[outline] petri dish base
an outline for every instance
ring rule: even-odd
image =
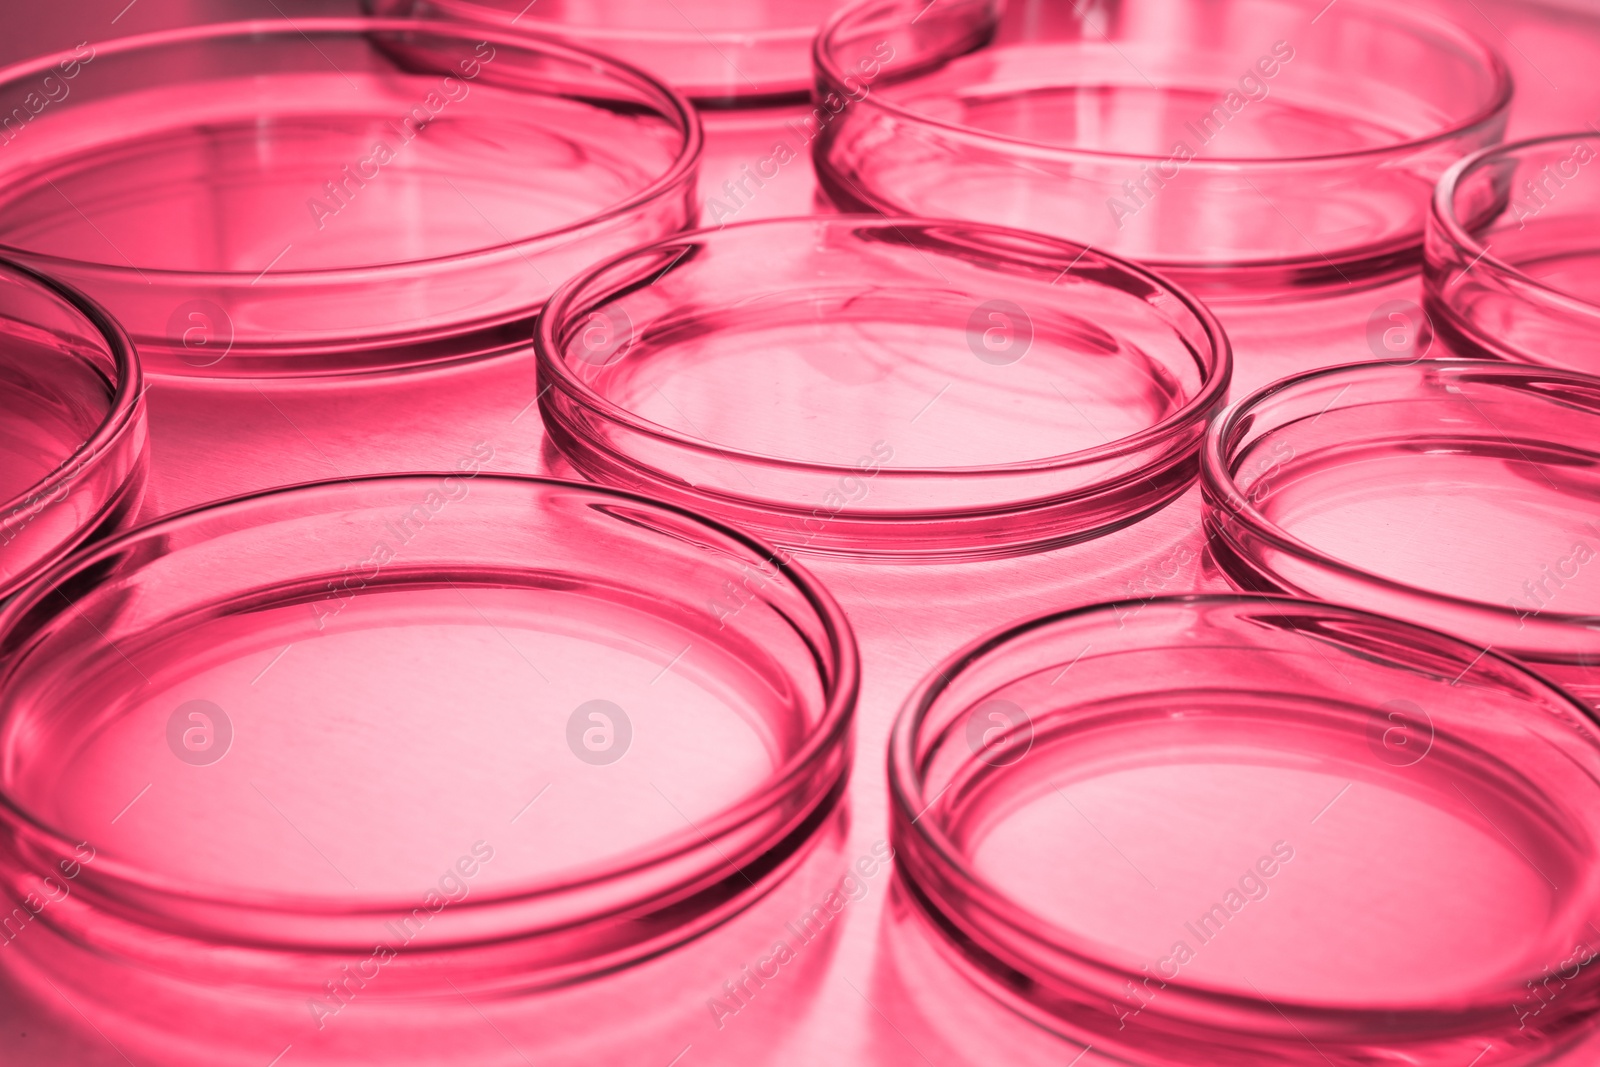
[[[1087,248],[1032,234],[966,223],[838,216],[739,223],[645,246],[600,264],[564,287],[541,318],[537,341],[542,409],[553,445],[586,477],[667,498],[758,532],[787,550],[873,559],[929,560],[1012,555],[1089,538],[1135,521],[1178,496],[1191,482],[1196,437],[1222,400],[1231,366],[1227,340],[1208,311],[1155,276]]]
[[[3,804],[10,882],[26,886],[65,861],[82,863],[76,888],[47,918],[65,937],[145,967],[263,988],[318,986],[342,964],[380,955],[386,995],[451,995],[448,986],[505,991],[551,986],[635,962],[707,930],[767,891],[836,806],[845,781],[856,674],[850,631],[824,592],[738,535],[636,497],[566,483],[460,474],[370,479],[285,490],[177,515],[62,566],[0,617],[6,647]],[[739,568],[764,565],[771,577],[736,617],[711,614],[704,604]]]
[[[1578,703],[1521,667],[1452,638],[1353,610],[1286,598],[1211,595],[1103,605],[1040,618],[966,648],[916,692],[896,726],[890,762],[895,839],[908,887],[970,974],[1021,1012],[1121,1062],[1157,1065],[1400,1062],[1443,1066],[1495,1046],[1495,1063],[1542,1063],[1592,1028],[1600,945],[1589,926],[1600,903],[1594,858],[1600,835],[1592,801],[1600,787],[1600,728]],[[1558,971],[1562,995],[1543,999],[1532,991]]]

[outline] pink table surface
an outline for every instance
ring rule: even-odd
[[[151,390],[154,472],[146,514],[158,514],[265,485],[393,470],[448,467],[484,440],[493,446],[492,471],[564,474],[545,452],[531,358],[516,356],[474,366],[309,390],[245,383],[232,386],[212,404],[185,403],[183,384],[163,381]],[[888,909],[890,877],[881,874],[841,915],[822,946],[796,971],[783,971],[744,1011],[720,1019],[701,1002],[723,994],[717,982],[678,994],[692,1013],[663,1027],[658,1041],[641,1040],[626,1061],[666,1067],[668,1063],[869,1064],[1001,1062],[1071,1065],[1083,1050],[1045,1034],[990,1002],[941,962],[919,929],[909,927]],[[1032,614],[1100,600],[1227,587],[1204,560],[1197,492],[1134,527],[1084,545],[997,563],[908,568],[807,561],[847,607],[864,652],[864,676],[846,844],[827,855],[840,874],[886,836],[885,743],[892,719],[912,685],[952,650],[982,633]],[[1600,118],[1600,3],[1549,5],[1501,0],[1424,0],[1502,49],[1519,85],[1509,137],[1582,128]],[[1387,300],[1421,300],[1414,277],[1387,287],[1306,303],[1221,309],[1237,353],[1233,397],[1295,370],[1373,358],[1365,333],[1370,315]],[[95,1065],[129,1062],[71,1011],[48,1019],[27,1016],[0,996],[0,1064],[62,1062]],[[786,139],[800,149],[790,113],[712,115],[702,189],[729,207],[721,184]],[[800,156],[730,216],[742,220],[815,210],[815,183],[806,154]],[[202,17],[211,8],[143,0],[103,34]],[[31,29],[45,47],[74,43],[91,32],[75,30],[73,16],[54,10]],[[738,936],[755,945],[783,934],[779,911],[764,907],[738,920]],[[595,1027],[612,1026],[644,1006],[619,995],[596,1014]],[[519,1054],[535,1063],[563,1062],[525,1044]],[[375,404],[392,418],[348,417]]]

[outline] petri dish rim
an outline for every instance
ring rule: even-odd
[[[1323,552],[1269,520],[1239,490],[1228,470],[1228,457],[1223,455],[1223,443],[1238,431],[1255,406],[1291,390],[1329,378],[1355,374],[1377,374],[1383,370],[1457,372],[1522,379],[1532,373],[1546,379],[1554,378],[1593,388],[1600,387],[1600,380],[1579,372],[1482,359],[1369,361],[1325,367],[1280,379],[1231,404],[1214,423],[1202,447],[1200,481],[1205,498],[1204,511],[1209,524],[1220,507],[1248,528],[1250,534],[1314,567],[1441,606],[1488,614],[1505,623],[1517,622],[1517,611],[1502,605],[1446,593],[1389,578],[1345,562]],[[1552,625],[1588,626],[1596,620],[1594,615],[1553,611],[1541,613],[1543,620]]]
[[[982,636],[953,653],[924,675],[902,705],[890,735],[887,768],[891,825],[897,834],[915,835],[918,847],[930,849],[941,877],[959,882],[965,899],[982,910],[990,923],[1003,926],[1024,943],[1063,955],[1092,970],[1122,980],[1139,981],[1143,976],[1094,953],[1097,943],[1064,928],[989,885],[962,856],[961,852],[933,821],[922,817],[939,799],[925,800],[922,769],[916,756],[921,728],[939,696],[969,667],[1014,642],[1059,624],[1138,605],[1215,607],[1281,604],[1285,609],[1317,611],[1419,632],[1461,650],[1473,665],[1486,661],[1556,698],[1578,717],[1600,732],[1600,714],[1540,674],[1492,649],[1481,652],[1465,641],[1433,628],[1325,601],[1280,594],[1235,592],[1160,596],[1138,601],[1116,601],[1085,605],[1037,616]],[[1225,1010],[1240,1005],[1241,996],[1203,984],[1169,982],[1187,997]],[[1303,1016],[1358,1018],[1372,1015],[1372,1009],[1336,1008],[1276,998],[1273,1006]],[[919,898],[925,894],[906,873],[901,859],[901,873]]]
[[[1482,149],[1457,161],[1441,177],[1435,189],[1428,221],[1449,243],[1457,253],[1476,266],[1486,264],[1503,277],[1514,282],[1518,288],[1537,292],[1557,304],[1582,309],[1600,316],[1600,304],[1596,304],[1531,276],[1493,254],[1491,248],[1474,238],[1455,210],[1456,194],[1461,182],[1469,173],[1500,158],[1512,157],[1528,149],[1593,136],[1588,130],[1544,135]]]
[[[813,608],[827,638],[836,680],[828,690],[822,718],[801,747],[761,785],[714,815],[654,846],[585,876],[487,894],[453,905],[463,911],[482,911],[560,895],[622,879],[665,864],[760,817],[808,771],[825,761],[836,749],[845,748],[844,780],[849,777],[849,746],[860,683],[859,652],[849,620],[829,591],[802,567],[746,533],[688,509],[620,489],[562,479],[482,472],[473,479],[478,484],[556,489],[665,512],[699,525],[777,568]],[[93,574],[125,555],[135,559],[141,543],[152,543],[165,556],[171,533],[198,530],[214,520],[236,519],[285,499],[309,502],[371,487],[411,483],[432,486],[444,472],[409,472],[297,484],[206,503],[158,519],[61,560],[0,608],[0,643],[7,643],[12,630],[45,598],[72,578]],[[94,864],[112,882],[169,900],[190,901],[242,911],[336,918],[383,917],[410,910],[410,898],[371,898],[355,902],[315,896],[248,893],[231,888],[211,894],[116,858],[102,855]],[[36,818],[0,783],[0,827],[9,835],[69,855],[76,843]],[[10,647],[0,668],[0,703],[11,674],[28,644]],[[603,909],[602,915],[628,907],[614,904]]]
[[[681,243],[713,238],[725,231],[791,225],[893,229],[935,227],[1003,237],[1025,236],[1030,242],[1058,245],[1064,254],[1080,253],[1079,258],[1097,257],[1105,266],[1126,274],[1176,299],[1204,330],[1213,362],[1195,395],[1160,421],[1124,438],[1062,455],[1001,464],[941,467],[899,467],[882,469],[877,476],[896,478],[979,478],[1000,474],[1068,468],[1121,457],[1162,439],[1191,422],[1225,395],[1232,377],[1232,346],[1220,322],[1205,304],[1155,271],[1103,251],[1062,238],[979,222],[899,216],[845,214],[821,216],[798,216],[753,220],[688,231],[622,252],[596,264],[563,284],[542,309],[534,335],[539,372],[566,396],[602,419],[671,445],[704,455],[736,459],[753,465],[837,475],[856,472],[848,465],[786,459],[712,444],[639,417],[594,391],[568,372],[566,362],[557,357],[557,336],[571,324],[565,319],[588,285],[632,258],[669,251]],[[854,510],[847,508],[838,513],[848,517]]]
[[[412,32],[430,36],[481,40],[527,51],[537,49],[567,60],[583,61],[610,70],[671,107],[671,117],[683,130],[683,145],[669,170],[639,191],[599,213],[526,237],[441,256],[305,270],[269,271],[259,276],[248,271],[195,271],[142,267],[40,253],[0,243],[0,255],[19,254],[43,265],[67,265],[77,271],[117,278],[154,275],[178,284],[195,285],[242,280],[280,288],[326,278],[357,279],[369,277],[374,285],[406,271],[471,261],[520,250],[599,226],[673,192],[697,168],[703,151],[703,133],[698,113],[684,95],[637,67],[546,33],[506,30],[492,25],[460,24],[440,19],[348,18],[305,18],[292,23],[255,20],[202,24],[114,39],[97,46],[96,55],[122,55],[150,48],[207,43],[222,38],[297,37],[311,41],[313,35],[349,35]],[[64,51],[0,68],[0,87],[44,73],[76,54]]]
[[[626,44],[648,45],[654,47],[687,45],[696,48],[708,46],[720,53],[720,46],[743,47],[753,43],[791,46],[804,51],[815,37],[816,27],[793,27],[752,32],[720,29],[702,30],[644,29],[561,23],[559,29],[542,29],[536,32],[550,33],[596,48]],[[803,100],[809,91],[809,82],[802,78],[793,83],[779,79],[772,87],[750,92],[703,94],[696,91],[685,91],[699,109],[716,110],[740,109]],[[433,0],[433,6],[450,17],[496,26],[507,26],[517,21],[520,16],[504,19],[501,11],[474,0]],[[551,24],[534,22],[533,26],[547,26]],[[371,6],[376,0],[365,0]]]
[[[1193,158],[1184,164],[1185,169],[1229,173],[1360,160],[1415,152],[1490,125],[1509,109],[1515,88],[1513,76],[1503,56],[1478,37],[1444,19],[1411,11],[1390,11],[1356,0],[1346,0],[1344,7],[1370,18],[1401,23],[1409,30],[1430,32],[1458,47],[1465,54],[1476,58],[1493,79],[1494,90],[1489,100],[1469,116],[1429,135],[1353,151],[1272,158],[1208,156]],[[1165,159],[1152,154],[1063,147],[1027,139],[991,133],[929,116],[922,112],[868,95],[864,97],[848,96],[852,107],[869,106],[916,126],[932,128],[972,145],[1002,146],[1013,151],[1023,149],[1031,156],[1068,161],[1123,163]],[[835,14],[822,28],[813,43],[813,58],[820,77],[834,93],[846,90],[845,76],[828,49],[830,38],[851,17],[873,5],[882,5],[885,0],[864,0]]]
[[[93,300],[69,286],[24,266],[0,258],[0,273],[11,273],[44,290],[89,322],[107,344],[116,374],[109,411],[83,445],[89,463],[99,465],[112,447],[136,424],[145,389],[141,367],[133,344],[117,321]],[[0,501],[0,513],[9,513],[30,501],[54,493],[75,476],[74,457],[67,457],[43,478],[12,498]],[[0,532],[12,524],[0,520]],[[47,563],[55,560],[47,556]]]

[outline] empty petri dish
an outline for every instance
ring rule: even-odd
[[[1593,505],[1600,488],[1600,457],[1592,446],[1600,432],[1600,379],[1573,372],[1485,361],[1441,360],[1340,366],[1283,379],[1239,401],[1218,421],[1206,446],[1202,483],[1211,553],[1232,582],[1247,589],[1288,592],[1353,605],[1445,630],[1477,644],[1526,659],[1594,703],[1600,696],[1600,567],[1590,565],[1600,545]]]
[[[718,0],[520,0],[367,0],[369,9],[379,14],[447,17],[552,33],[650,71],[704,107],[751,106],[806,97],[812,85],[810,45],[819,27],[846,0],[746,0],[735,5]]]
[[[1191,483],[1205,422],[1221,405],[1232,365],[1227,339],[1209,311],[1155,275],[1090,249],[1041,235],[963,222],[836,216],[762,221],[683,235],[623,253],[574,278],[549,302],[536,334],[542,409],[551,442],[582,475],[683,504],[755,531],[786,549],[867,559],[950,559],[1003,556],[1083,540],[1132,522],[1171,501]]]
[[[15,115],[0,162],[0,247],[24,263],[82,288],[124,323],[151,374],[209,378],[331,375],[491,355],[526,340],[531,317],[558,282],[598,256],[684,227],[696,212],[691,191],[701,143],[699,126],[684,98],[633,69],[549,38],[444,22],[348,18],[264,21],[197,26],[89,45],[0,71],[0,113]]]
[[[709,929],[766,893],[837,806],[847,775],[858,666],[852,635],[838,607],[809,577],[743,536],[676,509],[597,487],[458,471],[303,486],[194,510],[144,527],[63,563],[0,612],[4,749],[0,797],[9,885],[30,886],[72,864],[73,887],[43,918],[77,945],[193,982],[304,991],[329,1012],[323,983],[354,967],[382,998],[541,988],[637,962]],[[714,613],[707,606],[726,583],[745,582],[741,611]]]
[[[1600,371],[1600,178],[1594,165],[1600,150],[1600,136],[1588,130],[1575,134],[1553,135],[1485,150],[1457,163],[1440,181],[1429,218],[1425,283],[1427,309],[1446,343],[1462,356],[1495,358],[1595,372]]]
[[[83,542],[125,526],[139,508],[145,483],[146,432],[141,373],[135,352],[120,327],[98,307],[77,293],[22,268],[0,263],[0,602]]]
[[[1112,7],[987,1],[867,0],[838,14],[823,28],[815,48],[821,98],[834,114],[813,147],[819,183],[845,209],[971,219],[1057,234],[1149,264],[1209,299],[1375,283],[1413,270],[1419,261],[1429,194],[1441,173],[1460,156],[1501,139],[1513,89],[1507,67],[1491,49],[1455,27],[1392,5],[1380,8],[1347,1],[1322,7],[1284,0],[1137,0]]]
[[[943,932],[941,947],[972,979],[1014,1008],[1112,1062],[1147,1066],[1390,1063],[1459,1067],[1493,1047],[1490,1063],[1544,1064],[1594,1026],[1600,910],[1600,726],[1569,696],[1514,662],[1437,632],[1343,607],[1283,597],[1220,595],[1098,605],[1034,619],[968,646],[921,683],[896,723],[889,762],[894,843],[909,893]]]

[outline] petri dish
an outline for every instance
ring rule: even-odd
[[[968,0],[926,6],[921,0],[867,0],[836,15],[819,34],[815,50],[820,97],[833,115],[812,148],[820,185],[844,209],[971,219],[1058,234],[1151,265],[1209,300],[1371,285],[1413,271],[1419,263],[1429,194],[1440,175],[1459,157],[1501,139],[1513,88],[1507,67],[1490,48],[1453,26],[1403,8],[1342,2],[1321,9],[1289,0],[1139,0],[1110,7]]]
[[[1205,422],[1220,407],[1232,367],[1228,341],[1210,312],[1156,275],[1088,248],[1036,234],[964,222],[835,216],[758,221],[669,238],[604,261],[566,284],[541,314],[536,341],[544,421],[552,446],[583,476],[679,503],[756,532],[785,549],[868,560],[951,560],[1012,555],[1084,540],[1133,522],[1170,502],[1192,483]]]
[[[551,38],[434,21],[345,18],[200,25],[86,46],[0,70],[0,106],[15,117],[0,162],[0,251],[84,290],[124,323],[152,375],[209,379],[330,376],[482,357],[525,343],[532,316],[558,282],[596,257],[684,227],[695,214],[692,192],[701,132],[686,100],[641,72]]]
[[[1600,698],[1600,576],[1589,564],[1600,543],[1593,525],[1599,458],[1591,445],[1600,429],[1600,380],[1579,373],[1489,361],[1425,361],[1353,364],[1288,377],[1239,401],[1217,422],[1205,448],[1202,481],[1211,554],[1233,584],[1249,589],[1290,593],[1353,605],[1437,628],[1536,665],[1593,703]]]
[[[1459,355],[1569,368],[1594,373],[1600,370],[1600,185],[1595,164],[1600,140],[1592,129],[1575,133],[1546,136],[1481,151],[1453,166],[1438,183],[1429,220],[1424,278],[1427,308],[1445,342]]]
[[[551,33],[650,71],[691,98],[700,107],[747,107],[791,101],[808,96],[812,82],[810,45],[819,27],[846,0],[750,0],[736,4],[708,0],[508,0],[367,0],[369,9],[379,14],[452,18]]]
[[[26,269],[0,262],[0,603],[83,542],[126,526],[141,505],[147,463],[144,394],[138,358],[122,329],[95,304],[75,292]]]
[[[1593,1028],[1600,887],[1600,727],[1571,697],[1514,662],[1437,632],[1352,609],[1283,597],[1218,595],[1103,604],[1040,617],[974,643],[948,660],[913,693],[895,726],[889,763],[893,836],[907,893],[941,931],[940,952],[1006,1004],[1112,1062],[1164,1067],[1198,1064],[1467,1063],[1493,1045],[1493,1063],[1545,1063]]]
[[[384,977],[367,997],[456,997],[456,989],[501,994],[554,986],[644,960],[718,925],[770,890],[836,808],[847,777],[858,668],[852,634],[839,608],[808,576],[742,535],[670,507],[593,486],[459,471],[308,485],[217,504],[158,521],[63,562],[0,612],[4,752],[0,783],[6,877],[19,896],[59,869],[75,881],[40,919],[78,946],[192,983],[317,992],[344,967]],[[706,606],[723,586],[756,574],[740,611],[715,614]]]

